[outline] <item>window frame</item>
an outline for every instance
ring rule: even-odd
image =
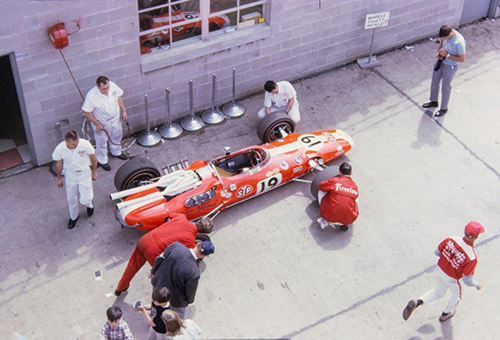
[[[195,41],[185,42],[181,41],[175,42],[173,40],[173,29],[176,27],[183,26],[187,24],[201,22],[201,42],[206,42],[210,40],[209,23],[210,18],[231,13],[236,12],[236,23],[233,27],[237,32],[239,29],[241,10],[262,5],[263,7],[262,16],[267,19],[263,22],[269,25],[270,7],[271,0],[259,0],[243,5],[239,4],[241,0],[236,0],[236,6],[218,12],[210,13],[210,0],[199,0],[199,18],[195,19],[189,19],[172,24],[172,6],[179,3],[170,0],[165,4],[159,5],[143,9],[137,11],[138,16],[143,13],[147,13],[157,9],[168,8],[169,10],[168,18],[169,24],[159,27],[143,31],[139,31],[139,41],[143,35],[145,36],[168,29],[169,31],[169,40],[168,44],[163,44],[164,48],[170,50],[168,51],[175,49],[175,45],[179,46],[186,43],[195,44]],[[190,40],[194,37],[191,37],[185,40]]]

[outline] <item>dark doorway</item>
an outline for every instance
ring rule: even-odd
[[[31,161],[31,154],[28,146],[24,124],[14,77],[13,67],[10,61],[16,60],[9,55],[0,56],[0,93],[3,93],[0,97],[0,171],[15,167]]]
[[[26,139],[25,131],[20,108],[10,60],[8,55],[4,56],[0,57],[0,92],[2,95],[0,98],[0,118],[2,123],[0,125],[0,139]]]

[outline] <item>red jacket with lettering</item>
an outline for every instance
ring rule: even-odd
[[[438,266],[449,276],[458,280],[465,276],[469,276],[473,275],[477,264],[477,259],[473,244],[468,241],[465,237],[461,238],[457,236],[453,236],[444,240],[439,244],[438,249],[441,253],[440,257],[438,261]]]
[[[358,187],[350,177],[346,176],[335,176],[326,181],[321,182],[319,185],[319,190],[326,192],[328,192],[321,201],[320,208],[320,215],[326,220],[331,223],[340,223],[344,225],[348,225],[354,222],[358,216],[358,207],[356,201],[356,199],[359,195]]]

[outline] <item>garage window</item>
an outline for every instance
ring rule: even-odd
[[[268,0],[138,0],[141,54],[157,53],[164,50],[173,49],[179,46],[207,41],[218,35],[227,34],[266,22],[265,14],[267,10]]]

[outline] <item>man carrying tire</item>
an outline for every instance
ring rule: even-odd
[[[288,114],[296,125],[300,120],[299,104],[296,95],[297,94],[293,86],[287,81],[281,81],[276,83],[275,81],[270,80],[265,83],[264,87],[265,91],[264,106],[258,113],[258,117],[261,119],[272,112],[279,111],[283,111]]]
[[[324,181],[319,184],[318,201],[320,205],[320,218],[317,220],[323,230],[331,224],[340,224],[340,229],[344,231],[348,231],[348,226],[356,220],[359,214],[358,210],[357,199],[359,195],[358,187],[351,178],[352,168],[349,163],[342,163],[339,168],[339,175],[333,177],[328,180]]]
[[[189,222],[184,214],[170,213],[168,217],[171,219],[140,238],[134,251],[131,256],[126,268],[115,291],[115,295],[119,296],[122,292],[127,290],[131,281],[135,275],[147,261],[152,267],[156,258],[171,244],[175,242],[179,242],[189,248],[195,247],[196,243],[196,233],[209,233],[213,230],[213,225],[211,220],[207,218],[200,219],[195,225]]]

